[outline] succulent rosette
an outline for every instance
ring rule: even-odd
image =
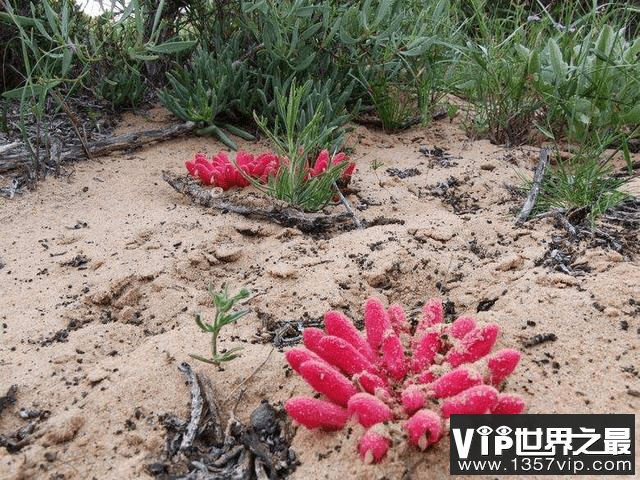
[[[185,162],[186,167],[190,175],[199,179],[202,184],[215,186],[227,190],[233,187],[247,187],[250,183],[247,177],[251,178],[260,183],[265,184],[268,180],[269,176],[276,175],[281,166],[288,164],[286,160],[271,152],[266,152],[256,156],[240,150],[236,155],[235,166],[225,152],[220,152],[209,159],[202,153],[197,153],[194,160]],[[327,150],[322,150],[316,160],[313,167],[309,168],[306,175],[307,179],[320,175],[325,172],[330,164],[334,166],[347,161],[347,165],[342,175],[341,179],[348,182],[355,169],[355,164],[351,162],[348,156],[341,152],[337,154],[331,159]]]
[[[423,450],[439,441],[448,432],[448,419],[453,414],[520,414],[525,408],[524,400],[515,395],[501,392],[505,379],[514,371],[521,357],[520,352],[511,348],[492,351],[500,331],[498,324],[477,322],[473,317],[464,316],[448,324],[444,322],[442,301],[433,299],[424,306],[421,318],[413,328],[400,305],[392,305],[387,309],[377,298],[369,298],[364,306],[364,336],[346,316],[334,310],[325,314],[325,329],[307,328],[303,331],[304,347],[294,347],[285,354],[288,363],[323,399],[304,395],[292,397],[285,404],[285,409],[294,420],[310,429],[340,430],[350,421],[358,422],[366,429],[358,444],[359,453],[366,463],[379,462],[391,447],[395,432],[402,432],[409,443]]]

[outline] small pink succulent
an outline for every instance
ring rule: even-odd
[[[324,149],[319,154],[313,167],[309,169],[307,178],[311,178],[320,175],[329,167],[329,162],[333,166],[339,165],[342,163],[347,162],[347,166],[344,171],[341,178],[343,180],[349,180],[355,169],[355,163],[351,162],[348,156],[342,152],[337,153],[330,162],[330,156],[328,150]]]
[[[198,153],[193,161],[188,161],[184,164],[191,175],[200,179],[203,184],[217,186],[226,190],[232,187],[246,187],[250,183],[229,159],[224,151],[219,153],[208,160],[204,154]],[[280,167],[281,160],[277,155],[267,152],[255,157],[251,154],[240,150],[236,156],[236,163],[245,175],[254,178],[261,183],[265,183],[270,175],[275,174]]]
[[[361,424],[366,430],[358,445],[359,454],[366,463],[379,462],[386,454],[397,431],[403,431],[409,443],[423,450],[440,440],[447,431],[449,417],[453,414],[520,414],[526,406],[519,396],[499,392],[499,388],[516,367],[522,355],[517,350],[505,349],[492,352],[500,330],[496,323],[478,323],[474,318],[463,316],[448,325],[444,323],[442,301],[432,299],[424,306],[421,320],[413,328],[409,323],[401,306],[392,304],[387,310],[378,299],[369,298],[364,307],[365,338],[346,316],[334,310],[325,313],[325,331],[309,327],[303,331],[304,347],[294,347],[286,353],[287,362],[314,390],[323,395],[324,400],[302,395],[288,399],[284,408],[293,419],[310,429],[340,430],[350,419]]]
[[[232,187],[247,187],[250,183],[246,177],[250,177],[263,184],[267,182],[270,175],[275,175],[281,167],[287,164],[287,159],[270,152],[263,153],[255,157],[251,154],[240,150],[235,157],[238,168],[231,162],[225,152],[220,152],[209,160],[203,153],[197,153],[193,161],[184,162],[189,174],[197,178],[205,185],[211,185],[220,187],[226,190]],[[327,150],[323,150],[319,155],[313,168],[309,169],[306,179],[322,174],[327,168],[329,164],[329,154]],[[355,166],[344,153],[340,152],[331,161],[332,165],[338,165],[344,162],[349,162],[342,176],[342,180],[348,181],[353,173]]]

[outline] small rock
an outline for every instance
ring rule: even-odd
[[[275,433],[278,427],[278,424],[275,410],[267,401],[263,400],[259,406],[250,414],[250,421],[253,428],[258,431],[267,431],[267,433]]]
[[[57,458],[57,453],[53,451],[46,451],[44,454],[44,458],[49,462],[54,462]]]
[[[495,165],[488,163],[487,163],[480,165],[480,167],[481,170],[489,171],[493,171],[496,167]]]
[[[383,269],[379,269],[365,275],[365,279],[370,286],[374,288],[378,288],[383,286],[389,282],[387,271]]]
[[[166,474],[168,471],[167,465],[162,463],[154,463],[147,465],[147,471],[152,475],[157,476],[162,474]]]
[[[128,324],[129,323],[136,323],[138,319],[137,312],[134,307],[129,306],[125,306],[117,315],[118,320],[122,323]]]
[[[112,296],[110,291],[102,291],[104,292],[99,292],[95,294],[91,297],[91,302],[92,302],[97,305],[108,305],[112,300]]]
[[[608,307],[606,308],[605,308],[603,313],[607,316],[610,317],[616,317],[620,316],[621,311],[614,307]]]
[[[614,262],[619,263],[624,261],[624,258],[622,254],[618,252],[612,250],[608,250],[605,254],[606,258],[610,261]]]
[[[114,302],[113,301],[113,306],[117,308],[122,308],[126,306],[133,306],[137,304],[140,299],[142,295],[140,289],[138,285],[134,285],[129,288]]]
[[[108,378],[109,374],[106,370],[101,367],[97,367],[88,372],[87,376],[87,380],[90,385],[94,385],[102,381],[107,378]]]
[[[520,255],[516,254],[511,254],[502,259],[496,266],[496,270],[503,271],[515,270],[523,266],[524,260]]]
[[[289,265],[283,264],[278,264],[268,269],[267,273],[273,277],[285,279],[290,278],[297,278],[297,270],[293,267]]]
[[[68,442],[74,438],[85,423],[84,417],[78,414],[75,414],[63,419],[58,419],[56,423],[52,424],[46,435],[46,440],[51,444],[60,444]]]
[[[559,273],[553,273],[538,277],[535,282],[540,285],[553,287],[560,288],[564,288],[568,286],[575,286],[579,284],[579,281],[574,277],[570,275]]]
[[[222,245],[215,248],[214,253],[215,257],[220,260],[224,262],[234,262],[240,259],[243,252],[241,248],[229,245]]]
[[[440,226],[436,226],[432,228],[419,228],[415,230],[412,234],[418,241],[425,242],[429,239],[432,239],[438,241],[445,242],[451,239],[455,234],[452,226],[446,225],[442,225]]]
[[[203,251],[198,250],[194,250],[188,253],[187,258],[190,264],[198,268],[203,269],[209,269],[209,262]]]

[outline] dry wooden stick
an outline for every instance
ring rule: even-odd
[[[92,160],[92,156],[86,141],[86,134],[83,138],[79,130],[77,116],[70,110],[66,103],[55,90],[51,92],[56,101],[58,102],[65,113],[69,119],[75,132],[77,137],[81,143],[83,149],[88,160]]]
[[[20,141],[16,141],[2,146],[0,146],[0,153],[3,153],[12,149],[20,145]]]
[[[362,229],[363,225],[362,223],[355,213],[351,206],[351,205],[335,182],[334,181],[333,185],[341,202],[347,211],[352,217],[355,225],[357,229]]]
[[[74,161],[84,159],[89,155],[94,158],[117,151],[130,150],[144,146],[157,141],[162,141],[191,132],[195,129],[195,125],[192,121],[179,124],[175,124],[165,128],[154,129],[138,132],[134,132],[98,140],[87,144],[87,152],[81,144],[60,151],[60,158],[62,162]],[[0,173],[27,166],[32,163],[32,156],[23,152],[4,155],[0,158]]]
[[[523,206],[516,220],[516,224],[521,224],[527,220],[535,204],[540,191],[546,168],[549,162],[550,154],[549,150],[545,148],[540,150],[540,157],[534,173],[533,181],[531,189]]]
[[[186,377],[190,387],[191,397],[191,412],[190,419],[180,445],[179,451],[183,451],[191,446],[197,434],[203,408],[203,399],[197,378],[190,365],[183,361],[178,368]]]
[[[291,207],[276,205],[261,207],[236,203],[228,198],[213,196],[211,190],[203,188],[199,183],[187,176],[180,176],[167,171],[163,171],[163,179],[177,191],[191,198],[194,203],[210,208],[214,208],[218,210],[235,213],[249,218],[272,221],[288,227],[295,227],[304,232],[318,232],[342,224],[351,223],[351,215],[345,213],[330,215],[319,213],[306,213]]]

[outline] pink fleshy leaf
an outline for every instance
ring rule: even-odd
[[[338,430],[344,427],[349,417],[347,410],[330,402],[301,395],[293,397],[285,402],[284,408],[291,417],[299,423],[310,429],[319,428],[327,430]]]
[[[444,418],[448,418],[453,414],[482,414],[489,413],[494,407],[498,400],[498,392],[492,387],[485,385],[479,385],[468,389],[455,396],[444,401],[442,407],[442,414]]]
[[[372,361],[375,357],[374,354],[366,340],[362,336],[351,320],[341,313],[333,311],[329,311],[324,315],[325,323],[325,328],[328,334],[338,337],[343,339],[352,345],[366,358]]]
[[[435,374],[430,370],[425,370],[419,375],[418,379],[418,383],[421,384],[425,384],[432,383],[436,378]]]
[[[489,377],[487,381],[492,385],[498,385],[509,375],[514,371],[520,361],[521,355],[519,351],[512,349],[503,349],[492,354],[487,360],[487,366],[490,373]]]
[[[440,377],[431,384],[431,388],[436,398],[442,398],[451,397],[471,387],[482,384],[482,376],[476,372],[465,367],[458,367],[458,368]]]
[[[500,394],[497,401],[496,405],[492,408],[491,412],[494,414],[519,414],[523,412],[525,408],[525,403],[523,399],[515,395],[505,394]]]
[[[394,304],[390,305],[387,311],[392,326],[396,334],[400,335],[400,333],[409,332],[410,330],[410,326],[406,319],[406,316],[404,310],[401,305]]]
[[[299,368],[301,364],[309,360],[323,361],[322,359],[314,353],[306,348],[300,347],[294,347],[285,353],[285,357],[291,367],[299,374],[300,372]]]
[[[494,323],[490,323],[481,327],[477,327],[464,336],[447,354],[446,361],[456,368],[463,363],[468,363],[473,362],[484,356],[490,352],[496,342],[499,331],[498,325]]]
[[[303,342],[306,347],[313,352],[317,354],[321,351],[320,347],[320,343],[321,339],[326,335],[321,329],[313,327],[309,327],[304,329],[303,334]]]
[[[376,424],[390,420],[394,417],[391,409],[380,399],[368,393],[361,392],[351,396],[348,402],[347,409],[350,415],[355,417],[355,420],[366,428]]]
[[[373,395],[377,394],[376,393],[377,389],[387,390],[387,385],[383,379],[379,376],[367,371],[365,371],[355,376],[354,375],[354,380],[367,392]]]
[[[343,339],[332,335],[327,335],[319,341],[320,356],[330,364],[336,366],[346,374],[350,376],[367,370],[374,371],[375,367],[352,345]]]
[[[387,453],[391,443],[390,439],[384,436],[373,429],[369,429],[362,436],[358,443],[358,450],[362,460],[366,464],[378,463]]]
[[[442,302],[440,299],[431,299],[423,306],[423,316],[419,323],[418,322],[417,331],[422,331],[432,326],[443,323],[444,318],[444,314]]]
[[[429,445],[436,443],[442,436],[442,423],[441,419],[434,411],[423,409],[418,411],[406,422],[405,427],[409,437],[409,443],[417,446],[422,450],[426,449]]]
[[[467,317],[463,316],[455,320],[449,327],[449,332],[454,338],[461,339],[476,327],[476,323],[475,319],[471,317]]]
[[[367,333],[367,341],[374,352],[378,352],[380,346],[382,342],[385,332],[391,328],[389,317],[386,310],[380,301],[375,298],[369,298],[366,302],[365,306],[364,317],[365,328]]]
[[[407,414],[411,415],[424,406],[426,402],[426,395],[420,387],[416,385],[408,385],[401,393],[401,401],[404,409]]]
[[[323,394],[329,399],[342,406],[346,406],[348,401],[357,391],[356,386],[343,375],[335,369],[323,362],[314,360],[310,360],[303,363],[299,366],[300,374],[307,382],[308,384],[318,392]]]
[[[432,365],[435,357],[441,347],[440,333],[435,330],[421,332],[420,336],[413,346],[412,369],[414,373],[418,373]]]
[[[388,372],[394,380],[399,381],[403,379],[408,371],[404,354],[404,349],[397,334],[391,330],[388,330],[382,341],[382,363]]]

